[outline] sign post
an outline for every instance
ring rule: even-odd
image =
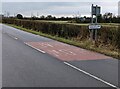
[[[97,16],[101,14],[100,13],[101,8],[98,6],[96,5],[95,7],[92,3],[91,12],[91,24],[89,26],[90,32],[90,36],[91,40],[95,40],[96,42],[97,38],[97,30],[101,28],[101,24],[100,26],[97,21]],[[94,14],[96,16],[96,20],[94,24],[94,17],[93,19]]]

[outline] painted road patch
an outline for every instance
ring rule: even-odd
[[[63,43],[59,42],[25,42],[28,44],[37,49],[38,49],[42,50],[51,55],[61,60],[66,61],[82,60],[92,60],[107,59],[111,59],[111,58],[102,54],[101,54],[87,50],[73,46]]]

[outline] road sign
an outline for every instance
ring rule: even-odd
[[[100,15],[101,8],[97,6],[96,9],[96,14],[97,16]]]
[[[98,25],[97,18],[98,15],[99,17],[101,10],[101,6],[100,8],[97,4],[95,7],[92,3],[91,12],[91,24],[89,26],[90,32],[90,36],[91,40],[93,40],[97,41],[97,29],[100,29],[101,27],[101,25]],[[96,16],[96,20],[94,24],[94,17],[93,19],[94,14]]]
[[[96,15],[96,7],[94,6],[92,6],[92,15]]]
[[[93,6],[92,4],[92,15],[96,15],[96,16],[100,15],[100,12],[101,8],[96,5],[97,6]]]
[[[100,29],[101,27],[101,25],[97,25],[93,24],[95,25],[89,25],[89,29]]]

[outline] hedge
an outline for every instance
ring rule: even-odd
[[[85,40],[90,38],[89,37],[90,34],[87,26],[77,25],[67,24],[63,24],[48,22],[43,22],[31,20],[23,20],[15,19],[7,18],[2,20],[3,23],[12,24],[23,27],[28,29],[33,30],[44,33],[49,34],[55,36],[62,37],[67,39],[71,39],[73,38],[79,41]],[[99,30],[98,31],[98,40],[103,44],[108,45],[108,44],[113,46],[116,50],[116,48],[119,49],[120,49],[120,26],[118,30],[118,27],[105,27],[107,26],[103,27]]]

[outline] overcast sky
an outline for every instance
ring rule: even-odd
[[[101,13],[103,14],[107,12],[110,12],[116,15],[118,14],[118,1],[120,0],[84,0],[84,3],[83,0],[68,0],[70,1],[66,0],[44,0],[44,3],[43,0],[2,0],[2,13],[9,12],[11,16],[12,15],[17,14],[19,13],[25,16],[31,16],[31,13],[33,13],[33,15],[37,16],[37,15],[41,16],[42,15],[48,15],[52,14],[51,15],[60,17],[63,16],[70,16],[72,17],[78,15],[83,16],[85,15],[90,16],[90,8],[92,4],[98,5],[102,7],[101,9]]]

